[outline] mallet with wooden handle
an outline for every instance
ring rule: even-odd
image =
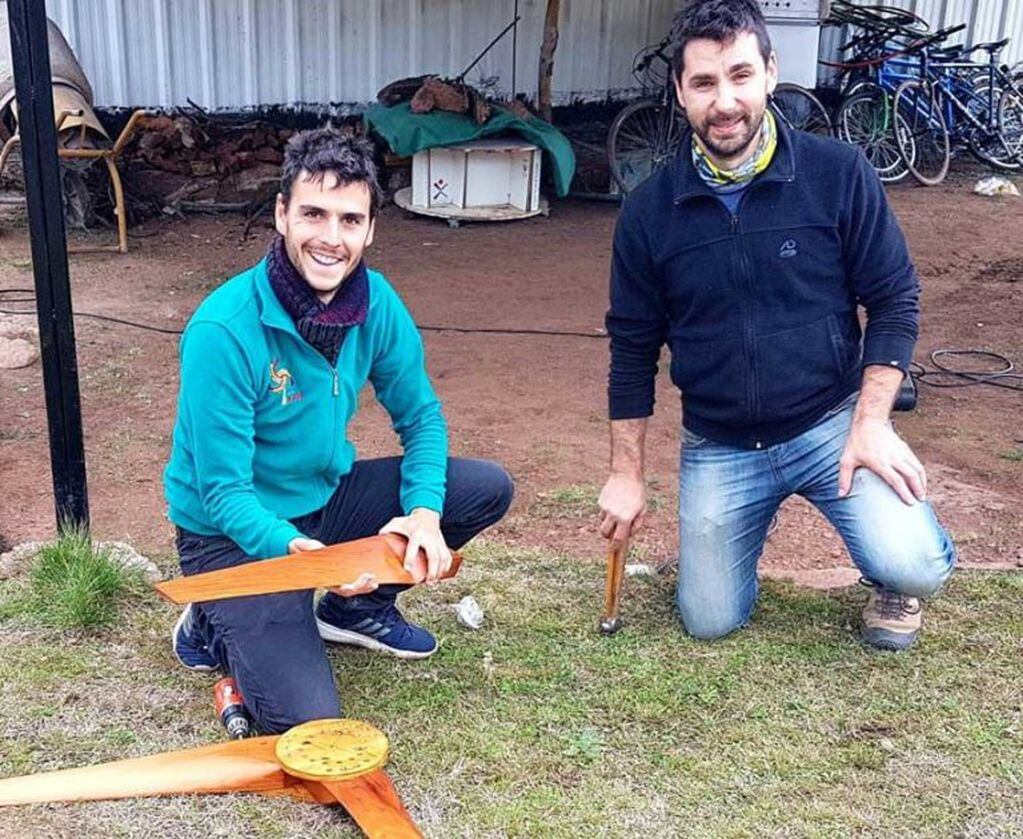
[[[621,595],[623,584],[625,563],[628,547],[627,542],[617,543],[611,541],[607,557],[607,573],[606,577],[604,613],[599,625],[600,631],[605,635],[611,635],[615,633],[621,628],[620,607]]]

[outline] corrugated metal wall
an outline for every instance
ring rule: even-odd
[[[1023,59],[1023,0],[883,0],[882,5],[907,9],[927,20],[934,31],[963,23],[967,24],[967,29],[951,38],[949,43],[962,43],[971,44],[996,41],[1009,36],[1012,40],[1002,55],[1003,62],[1012,63]],[[839,61],[838,46],[847,39],[840,28],[830,27],[822,32],[821,58]],[[821,79],[828,75],[828,71],[822,70]]]
[[[393,80],[426,72],[456,76],[514,17],[516,0],[47,0],[47,13],[61,27],[89,77],[100,106],[175,106],[191,100],[211,110],[282,104],[364,103],[374,99],[377,90]],[[555,62],[554,91],[556,102],[600,99],[634,87],[631,71],[634,54],[643,45],[661,40],[678,0],[562,0],[560,41]],[[518,0],[519,15],[516,90],[534,95],[546,0]],[[469,75],[469,81],[498,76],[497,91],[506,95],[512,90],[512,33],[508,34]]]
[[[426,73],[457,75],[513,17],[517,6],[522,17],[518,29],[516,90],[534,96],[546,0],[447,0],[46,0],[48,15],[61,27],[91,80],[98,105],[164,107],[185,105],[190,100],[209,109],[234,109],[264,105],[301,105],[318,107],[336,103],[358,104],[374,100],[377,89],[398,78]],[[631,70],[635,53],[644,45],[660,41],[680,0],[561,0],[561,38],[555,62],[554,93],[556,103],[599,100],[635,91]],[[1023,0],[887,0],[886,4],[913,9],[937,28],[965,21],[970,27],[963,37],[970,42],[1014,37],[1006,59],[1023,59]],[[509,95],[512,87],[512,37],[510,32],[469,74],[470,83],[496,76],[496,94]],[[822,57],[834,57],[843,35],[836,29],[823,30]]]

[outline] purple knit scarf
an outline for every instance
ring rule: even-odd
[[[283,237],[278,235],[268,250],[267,259],[270,284],[282,305],[294,322],[300,335],[334,366],[337,359],[344,336],[348,328],[365,322],[368,310],[369,287],[367,270],[362,260],[346,279],[328,304],[323,304],[314,291],[294,266],[287,253]]]

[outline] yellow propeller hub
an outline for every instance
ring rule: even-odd
[[[325,719],[312,721],[296,726],[279,737],[275,749],[276,758],[289,775],[308,780],[341,780],[354,778],[384,766],[388,757],[388,740],[384,733],[368,723],[349,719]]]

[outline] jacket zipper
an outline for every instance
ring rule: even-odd
[[[752,281],[742,242],[742,236],[739,230],[740,219],[739,215],[746,193],[741,198],[735,213],[731,215],[731,231],[743,296],[744,350],[749,368],[749,377],[747,387],[748,414],[751,425],[755,425],[758,413],[756,403],[758,389],[752,309]]]
[[[339,376],[336,363],[330,366],[332,377],[332,395],[333,399],[331,407],[332,426],[330,438],[331,442],[326,465],[326,469],[330,469],[333,464],[337,446],[338,430],[339,392],[340,394],[339,381]]]
[[[715,201],[730,218],[730,232],[733,239],[733,247],[737,255],[739,273],[741,278],[745,300],[740,301],[744,304],[744,351],[749,363],[750,374],[747,395],[751,425],[755,425],[759,412],[756,408],[756,398],[759,387],[754,354],[754,339],[752,309],[752,278],[739,230],[741,209],[747,197],[752,190],[767,182],[792,183],[795,177],[787,176],[766,181],[755,181],[748,186],[741,196],[735,212],[731,213],[717,196],[713,196]],[[764,448],[763,441],[754,440],[754,448],[759,449]],[[684,202],[676,198],[674,205],[679,206]]]
[[[329,468],[333,463],[337,445],[339,419],[338,414],[339,407],[336,401],[331,410],[332,427],[330,436],[331,444],[330,450],[325,468]],[[330,364],[323,355],[306,343],[307,350],[321,359],[331,372],[332,380],[331,393],[335,401],[340,396],[339,373],[335,364]],[[300,343],[304,343],[296,333],[274,326],[270,327],[294,338],[298,338]]]

